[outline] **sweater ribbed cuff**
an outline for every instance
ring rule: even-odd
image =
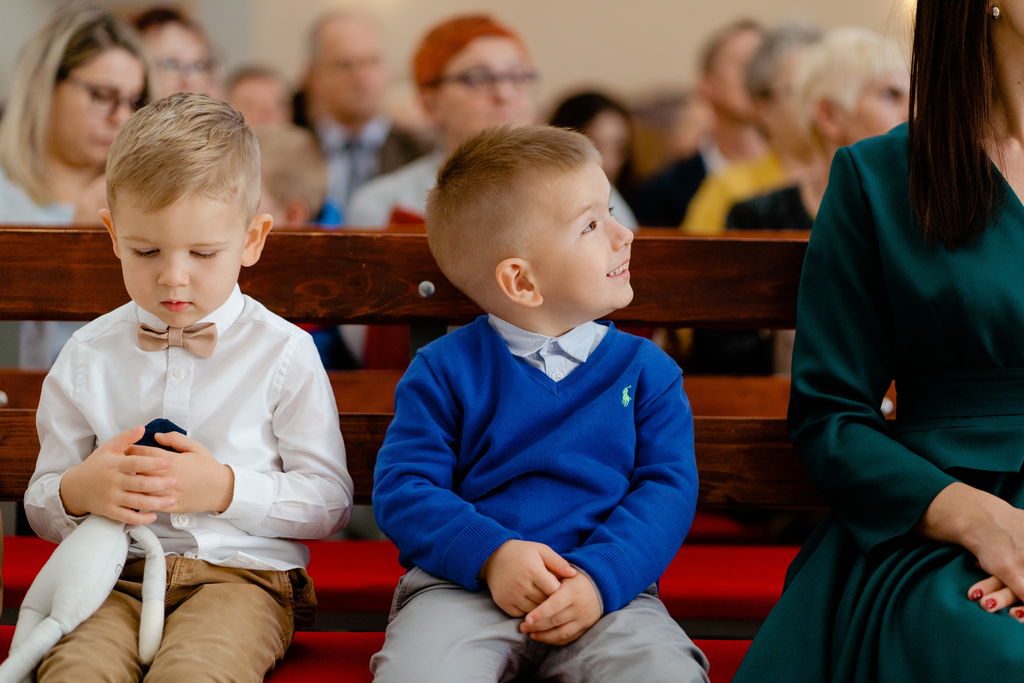
[[[635,565],[624,552],[616,546],[607,543],[593,546],[584,546],[564,556],[566,560],[582,569],[596,585],[603,603],[604,614],[620,609],[636,597],[647,586],[640,586]]]
[[[485,517],[479,517],[462,530],[450,543],[444,555],[442,562],[444,577],[474,591],[480,587],[478,577],[484,563],[496,549],[508,540],[521,538],[521,536],[503,527],[495,521]]]

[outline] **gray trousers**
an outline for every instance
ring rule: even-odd
[[[604,616],[579,639],[565,646],[553,646],[533,641],[517,630],[522,619],[510,617],[494,604],[488,591],[473,592],[414,567],[401,580],[396,590],[384,646],[370,661],[375,683],[491,683],[510,681],[521,675],[564,682],[617,683],[707,682],[708,661],[669,614],[653,591],[641,594],[623,608]]]

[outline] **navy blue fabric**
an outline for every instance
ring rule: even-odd
[[[143,437],[135,443],[138,445],[148,446],[170,450],[175,450],[158,443],[155,439],[155,434],[159,433],[178,432],[184,435],[187,432],[172,421],[164,418],[158,418],[149,422],[145,427],[145,433]]]

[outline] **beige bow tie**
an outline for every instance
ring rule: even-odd
[[[171,346],[179,346],[203,358],[208,358],[213,355],[217,338],[217,331],[214,323],[208,322],[193,325],[185,328],[177,327],[169,327],[164,331],[158,331],[141,322],[137,331],[139,346],[146,351],[157,351],[165,349]]]

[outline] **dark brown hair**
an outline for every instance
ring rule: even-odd
[[[618,100],[600,91],[582,91],[567,97],[558,104],[548,121],[551,126],[571,129],[583,133],[599,114],[607,111],[619,115],[625,123],[629,134],[623,162],[617,177],[609,179],[621,193],[629,193],[634,189],[635,181],[633,162],[633,120],[630,111]]]
[[[995,63],[988,2],[984,0],[963,0],[959,2],[940,0],[918,0],[915,24],[911,70],[909,138],[909,194],[912,207],[927,241],[939,240],[949,249],[966,244],[982,233],[992,215],[1000,210],[1006,195],[985,148],[985,143],[991,132],[992,107],[995,82]]]

